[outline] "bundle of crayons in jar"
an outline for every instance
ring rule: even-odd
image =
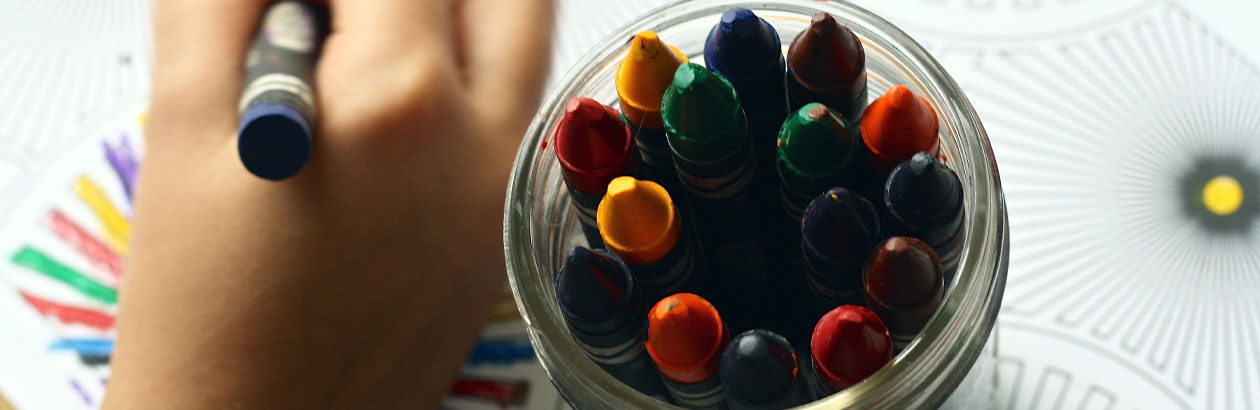
[[[960,255],[964,213],[962,183],[939,159],[938,120],[931,104],[901,85],[868,103],[864,48],[856,36],[827,13],[815,14],[808,28],[791,41],[785,59],[776,29],[746,8],[726,11],[707,37],[702,67],[648,31],[635,35],[615,75],[620,110],[583,97],[569,101],[552,141],[589,247],[573,247],[555,280],[556,299],[571,333],[593,362],[641,393],[684,407],[763,409],[795,406],[840,391],[879,370],[914,339],[940,305]]]

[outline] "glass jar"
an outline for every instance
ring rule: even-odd
[[[809,404],[805,408],[920,408],[924,407],[993,408],[996,385],[996,337],[994,330],[1006,278],[1009,241],[1005,205],[993,152],[978,116],[958,85],[920,45],[885,20],[849,3],[800,0],[745,2],[722,0],[691,0],[659,8],[612,33],[581,59],[545,101],[532,123],[518,153],[509,184],[505,212],[504,241],[510,283],[539,359],[558,390],[576,408],[660,408],[666,405],[627,387],[588,359],[567,330],[555,299],[553,279],[570,247],[585,243],[549,141],[569,99],[583,95],[614,106],[618,103],[613,81],[617,65],[626,55],[627,40],[640,30],[655,30],[663,40],[686,53],[693,62],[701,63],[706,35],[725,10],[735,7],[750,8],[777,28],[785,49],[816,12],[828,12],[854,32],[864,44],[870,99],[880,96],[893,84],[901,84],[930,101],[939,116],[942,157],[964,182],[966,215],[965,243],[957,274],[939,309],[916,340],[891,363],[859,384]]]

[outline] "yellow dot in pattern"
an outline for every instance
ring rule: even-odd
[[[1223,175],[1215,177],[1207,182],[1204,186],[1202,193],[1202,197],[1203,203],[1208,210],[1216,215],[1223,216],[1231,215],[1239,209],[1242,204],[1244,197],[1244,193],[1243,188],[1237,180],[1229,176]]]

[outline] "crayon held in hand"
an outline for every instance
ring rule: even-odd
[[[651,181],[639,180],[632,177],[617,177],[609,183],[606,194],[597,209],[597,219],[602,238],[609,250],[626,262],[642,287],[646,302],[650,304],[669,294],[684,291],[705,293],[709,291],[706,277],[701,270],[690,239],[685,233],[682,217],[675,206],[668,192],[660,185]]]
[[[595,363],[622,382],[642,393],[670,402],[670,398],[645,348],[645,323],[648,306],[644,303],[643,295],[628,267],[620,258],[600,250],[592,250],[579,246],[572,249],[555,280],[556,298],[566,323],[580,346]]]
[[[680,50],[664,43],[653,31],[642,31],[631,40],[626,58],[618,66],[615,82],[623,118],[632,128],[641,159],[640,177],[662,184],[674,196],[680,192],[661,117],[662,95],[671,84],[677,67],[689,60]]]
[[[795,350],[785,338],[768,330],[754,329],[740,334],[731,340],[722,356],[719,370],[728,405],[735,410],[769,410],[793,407],[809,401],[806,382],[802,378]]]
[[[871,250],[881,238],[881,227],[876,209],[868,200],[843,188],[834,188],[813,200],[805,212],[801,230],[802,251],[804,256],[805,275],[817,309],[818,315],[842,304],[859,304],[863,303],[862,282],[862,267]]]
[[[563,177],[578,214],[579,221],[591,247],[604,247],[599,233],[596,215],[599,203],[606,192],[607,187],[613,178],[634,175],[639,161],[638,151],[634,144],[630,128],[621,121],[616,111],[589,98],[574,98],[567,103],[564,115],[557,127],[554,145],[557,158],[561,166]]]
[[[729,339],[726,328],[716,309],[705,299],[690,293],[678,293],[667,297],[655,304],[648,314],[648,338],[646,344],[647,350],[663,376],[664,382],[678,405],[693,408],[726,408],[725,397],[719,374],[720,357]]]
[[[918,96],[902,85],[894,85],[888,92],[871,103],[861,118],[860,126],[862,139],[866,149],[868,165],[876,180],[882,181],[894,166],[909,159],[918,152],[926,152],[933,156],[937,155],[939,150],[938,129],[938,119],[931,105],[923,98]]]
[[[726,79],[733,85],[748,118],[749,137],[753,140],[759,171],[771,176],[774,163],[775,142],[778,131],[788,113],[785,86],[785,62],[778,33],[771,25],[748,9],[734,8],[723,13],[719,22],[711,30],[706,40],[704,52],[706,66]]]
[[[270,180],[281,180],[291,177],[300,171],[310,156],[317,108],[314,86],[314,71],[328,28],[327,5],[297,0],[282,0],[274,3],[266,10],[256,36],[246,57],[245,72],[245,84],[239,104],[240,120],[237,143],[238,153],[246,169],[258,177]]]
[[[864,50],[860,41],[853,32],[839,24],[829,13],[819,13],[814,15],[808,28],[800,33],[790,45],[787,56],[787,86],[790,110],[795,110],[811,102],[820,102],[840,113],[849,121],[856,121],[862,113],[867,101],[867,81]]]
[[[927,152],[920,152],[896,167],[890,175],[884,188],[883,200],[888,213],[887,224],[889,232],[893,234],[918,238],[930,245],[939,257],[946,279],[946,284],[951,282],[962,250],[964,207],[963,188],[960,180],[955,173]]]
[[[887,239],[877,246],[864,266],[862,276],[865,297],[868,305],[888,326],[895,348],[899,351],[907,346],[918,334],[940,305],[944,292],[943,272],[938,257],[929,245],[915,238],[898,236]]]
[[[892,342],[888,329],[878,316],[868,308],[856,305],[842,305],[826,313],[816,326],[811,340],[812,362],[817,389],[824,396],[837,392],[861,381],[881,368],[891,360],[893,352]]]
[[[783,125],[778,138],[778,160],[777,165],[783,208],[789,219],[799,224],[805,208],[813,198],[833,187],[844,186],[855,178],[860,170],[858,138],[847,121],[833,112],[829,107],[818,103],[811,103],[794,112]]]

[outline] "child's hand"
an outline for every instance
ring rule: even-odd
[[[318,117],[314,151],[304,170],[290,180],[269,183],[246,172],[237,155],[235,140],[244,56],[267,0],[171,0],[156,2],[155,64],[147,154],[138,188],[133,249],[125,282],[107,407],[180,408],[432,407],[443,396],[469,349],[504,278],[501,229],[506,177],[528,120],[535,111],[549,56],[552,0],[347,0],[331,2],[332,29],[317,69]]]

